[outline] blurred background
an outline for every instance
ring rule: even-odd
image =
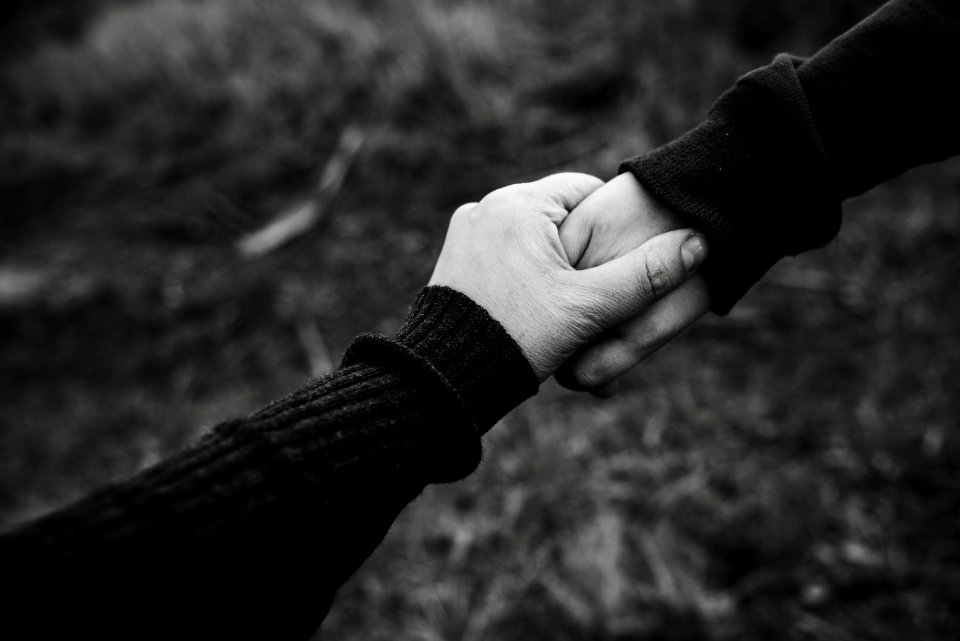
[[[722,89],[781,50],[808,55],[878,6],[876,0],[553,0],[361,0],[7,0],[0,21],[0,527],[13,526],[176,452],[222,419],[249,412],[335,366],[352,336],[361,331],[395,332],[414,294],[427,281],[453,208],[503,185],[569,169],[612,177],[620,160],[667,141],[698,122]],[[402,516],[378,551],[343,590],[317,638],[406,640],[821,639],[954,639],[960,629],[960,448],[958,444],[960,163],[953,161],[915,171],[846,204],[844,230],[829,248],[778,265],[726,318],[708,317],[628,376],[619,396],[603,402],[550,384],[491,431],[481,469],[463,483],[429,488]]]

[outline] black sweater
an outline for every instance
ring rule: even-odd
[[[82,638],[306,639],[318,628],[337,589],[376,547],[399,512],[430,483],[455,481],[469,474],[480,461],[480,436],[511,409],[538,390],[538,380],[520,350],[501,325],[467,297],[447,287],[424,289],[395,340],[364,334],[353,341],[340,368],[249,417],[220,424],[195,447],[161,463],[125,483],[113,486],[0,539],[0,626],[6,639],[12,625],[21,624],[30,639],[82,632]]]
[[[307,638],[322,620],[337,588],[375,548],[400,510],[429,483],[452,481],[471,473],[480,459],[480,436],[505,413],[537,390],[537,380],[517,345],[484,310],[453,290],[429,288],[421,295],[395,341],[364,335],[353,342],[340,369],[249,417],[222,424],[195,447],[125,482],[0,538],[0,625],[26,624],[36,638],[49,638],[55,631],[107,638]],[[745,76],[719,100],[704,123],[672,144],[624,163],[651,190],[710,236],[712,253],[707,269],[715,311],[724,312],[779,258],[824,244],[837,232],[841,200],[916,165],[960,152],[960,103],[952,91],[960,54],[960,2],[896,0],[807,61],[779,56],[773,64]]]
[[[781,55],[769,65],[745,75],[717,101],[703,123],[677,140],[624,163],[620,171],[630,170],[648,189],[709,238],[711,255],[703,270],[710,286],[712,310],[724,314],[778,259],[822,246],[836,235],[841,221],[841,202],[913,167],[960,153],[960,8],[958,0],[893,0],[807,60]]]

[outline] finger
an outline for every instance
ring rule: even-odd
[[[470,202],[461,205],[453,212],[453,217],[461,217],[467,214],[479,204],[476,202]]]
[[[596,340],[584,346],[561,366],[555,376],[558,383],[564,387],[578,391],[604,389],[627,371],[666,344],[691,324],[704,315],[709,307],[709,295],[705,280],[701,275],[696,275],[652,306],[643,314],[607,331]]]
[[[674,217],[658,209],[652,217],[647,209],[651,208],[651,200],[633,174],[625,172],[605,183],[602,189],[592,193],[579,204],[563,222],[560,231],[561,240],[571,265],[584,270],[592,265],[577,265],[586,252],[594,233],[608,224],[618,225],[633,220],[636,227],[643,227],[647,233],[645,238],[637,238],[635,228],[631,234],[631,240],[635,240],[637,244],[659,234],[682,226]]]
[[[566,215],[588,196],[604,184],[601,179],[587,174],[569,172],[550,175],[528,184],[534,189],[538,195],[546,196],[549,200],[558,205],[556,211],[550,211],[551,221],[558,225],[562,222]]]
[[[583,256],[591,240],[597,220],[595,216],[578,215],[579,210],[575,209],[565,218],[559,228],[559,237],[568,261],[571,265],[576,266]]]
[[[643,315],[629,320],[604,334],[596,341],[586,346],[565,362],[556,376],[558,383],[571,389],[580,390],[601,390],[669,342],[707,312],[709,307],[709,295],[705,280],[699,275],[692,278],[649,308]]]
[[[592,309],[587,310],[599,325],[598,330],[613,327],[644,312],[656,302],[674,290],[690,278],[707,255],[707,244],[702,235],[688,229],[668,232],[652,238],[639,247],[620,257],[602,265],[574,273],[581,287],[585,288],[584,296],[593,300]]]

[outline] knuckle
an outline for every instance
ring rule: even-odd
[[[665,295],[669,291],[671,279],[671,267],[662,260],[646,257],[638,270],[637,277],[637,287],[641,302],[649,304]]]
[[[516,183],[506,188],[514,197],[523,199],[528,198],[535,197],[541,194],[541,190],[533,183]]]
[[[630,362],[632,366],[642,361],[662,347],[675,337],[681,328],[668,319],[660,318],[655,314],[641,317],[641,322],[627,325],[617,336],[617,341],[621,357]]]
[[[639,363],[652,353],[665,340],[653,328],[644,328],[642,331],[622,338],[619,343],[623,359],[633,364]]]
[[[573,378],[578,385],[588,389],[598,387],[606,382],[599,364],[595,359],[581,359],[574,368],[573,373]]]
[[[475,209],[478,203],[465,203],[458,207],[454,212],[451,218],[454,220],[459,220],[467,218],[471,211]]]
[[[480,202],[486,205],[498,207],[511,204],[524,197],[528,192],[526,184],[515,184],[496,189],[488,193]]]
[[[608,338],[592,347],[585,357],[577,364],[581,366],[573,372],[578,382],[586,386],[593,388],[605,385],[623,374],[649,355],[649,351],[645,349],[636,349],[624,341],[612,338]]]
[[[581,391],[583,389],[575,377],[574,371],[577,358],[576,355],[561,365],[554,374],[555,381],[562,387],[575,391]]]
[[[502,187],[486,194],[480,201],[482,205],[495,205],[510,196],[510,187]]]

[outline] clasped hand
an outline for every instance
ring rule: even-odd
[[[644,194],[632,176],[620,177],[608,183],[584,174],[564,173],[494,191],[477,203],[464,204],[454,212],[430,285],[445,285],[464,293],[488,311],[517,342],[541,382],[562,368],[562,383],[575,388],[596,388],[610,382],[705,312],[707,305],[706,288],[694,275],[707,254],[704,237],[689,229],[676,229],[678,223],[650,199],[646,211],[642,202]]]

